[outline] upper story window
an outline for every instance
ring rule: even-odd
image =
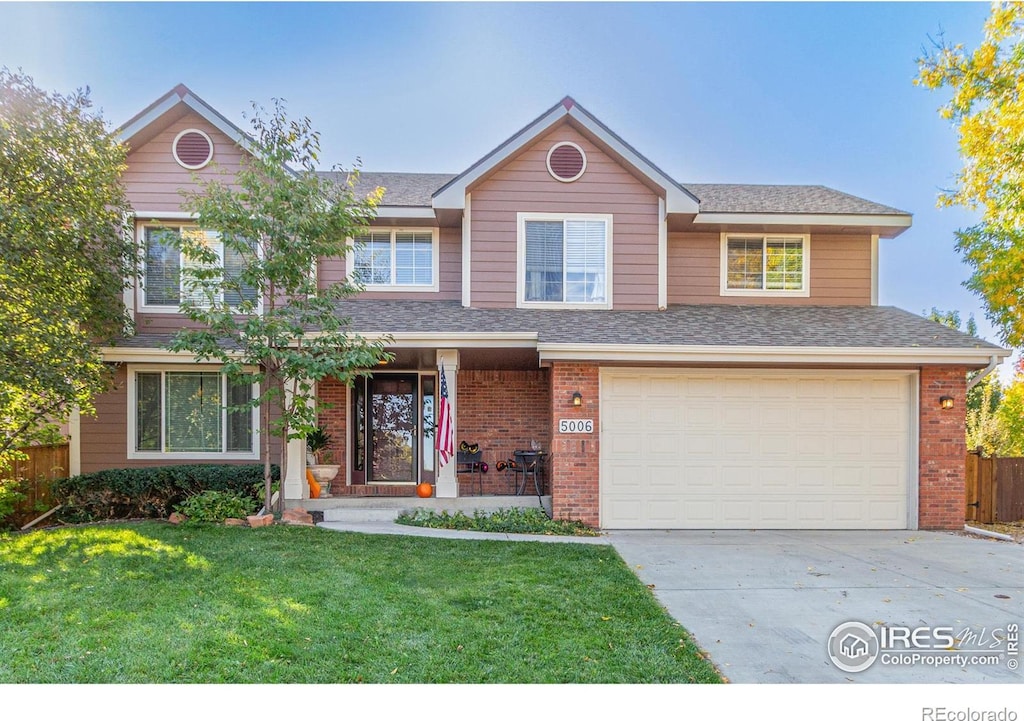
[[[362,283],[366,290],[389,290],[436,291],[438,287],[438,231],[434,229],[402,229],[374,230],[353,238],[353,249],[351,255],[351,276]]]
[[[161,225],[143,225],[140,232],[145,254],[145,264],[143,278],[143,308],[150,310],[176,311],[184,298],[198,305],[204,303],[206,297],[203,289],[182,272],[183,268],[199,265],[181,253],[177,244],[183,236],[202,243],[217,253],[225,278],[237,280],[244,266],[244,258],[237,250],[225,246],[216,232],[204,230],[194,225]],[[223,291],[222,299],[235,307],[244,301],[257,301],[256,288],[243,286],[238,289],[227,289]]]
[[[563,214],[557,215],[519,213],[519,271],[518,298],[520,306],[555,307],[610,307],[610,273],[612,217],[608,215]]]
[[[722,262],[721,295],[784,296],[809,297],[809,236],[801,235],[731,234],[722,234]]]

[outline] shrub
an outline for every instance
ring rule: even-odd
[[[17,507],[19,503],[25,499],[25,495],[19,492],[20,483],[17,480],[5,479],[0,478],[0,526],[4,525],[5,519],[13,513]]]
[[[183,465],[142,468],[106,470],[55,481],[51,489],[55,501],[64,505],[56,515],[58,520],[71,523],[113,519],[140,518],[165,518],[175,506],[190,497],[209,490],[222,491],[257,498],[262,489],[263,465]],[[280,471],[277,466],[272,466],[273,478],[280,480]]]
[[[226,491],[208,490],[192,496],[176,506],[176,510],[185,515],[189,521],[200,522],[222,522],[228,518],[243,518],[254,513],[257,509],[258,501],[250,495],[242,495],[238,493]]]
[[[458,530],[468,530],[503,533],[520,533],[554,535],[596,536],[598,533],[578,520],[552,519],[540,508],[513,508],[501,509],[490,512],[475,511],[471,518],[461,511],[450,514],[447,510],[440,513],[422,508],[411,512],[406,511],[399,515],[396,522],[407,525]]]

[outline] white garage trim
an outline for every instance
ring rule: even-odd
[[[919,380],[917,371],[868,369],[844,370],[601,368],[600,376],[601,401],[599,511],[602,528],[717,528],[916,529],[918,513],[918,432]]]
[[[865,364],[896,366],[949,365],[986,366],[994,355],[1001,359],[1010,356],[1010,351],[1003,349],[982,348],[862,347],[670,345],[648,344],[558,343],[539,342],[537,346],[541,363],[556,361],[612,362],[635,363],[660,362],[709,364],[714,363],[791,365],[796,364],[837,365]]]

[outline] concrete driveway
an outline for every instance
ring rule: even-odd
[[[645,584],[653,584],[656,597],[692,634],[726,677],[740,683],[930,683],[1023,682],[1024,644],[1016,657],[1008,652],[1006,632],[1014,624],[1024,626],[1024,545],[947,533],[892,531],[609,531],[608,539]],[[951,627],[955,636],[968,635],[956,645],[969,660],[966,666],[946,664],[954,652],[934,650],[890,654],[882,647],[871,666],[859,672],[842,671],[833,664],[828,653],[829,634],[841,623],[858,620],[878,632],[879,627]],[[995,643],[998,665],[977,665]],[[940,628],[938,642],[928,634],[928,645],[943,646]],[[903,650],[899,641],[890,647]]]

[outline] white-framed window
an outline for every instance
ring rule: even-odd
[[[240,408],[258,395],[258,386],[253,383],[238,384],[230,382],[217,366],[175,365],[128,365],[128,457],[135,459],[185,458],[190,459],[257,459],[259,446],[258,408]]]
[[[809,235],[787,234],[769,234],[723,233],[721,237],[721,296],[750,296],[773,297],[778,296],[809,297],[809,251],[810,239]]]
[[[202,304],[206,296],[201,286],[190,280],[187,274],[183,275],[181,269],[199,265],[180,252],[175,242],[185,235],[216,251],[221,266],[226,278],[237,278],[244,266],[245,259],[237,250],[225,246],[218,233],[202,229],[197,224],[167,223],[148,223],[138,226],[139,240],[144,252],[142,283],[142,309],[151,312],[178,312],[182,299],[188,299],[197,304]],[[256,288],[242,286],[239,290],[226,290],[224,299],[234,306],[240,305],[242,301],[258,301]]]
[[[350,278],[361,282],[366,290],[398,290],[430,292],[438,290],[438,229],[434,228],[374,228],[352,239],[352,247],[349,257]]]
[[[518,270],[517,299],[519,307],[582,308],[610,308],[611,301],[612,215],[518,213]]]

